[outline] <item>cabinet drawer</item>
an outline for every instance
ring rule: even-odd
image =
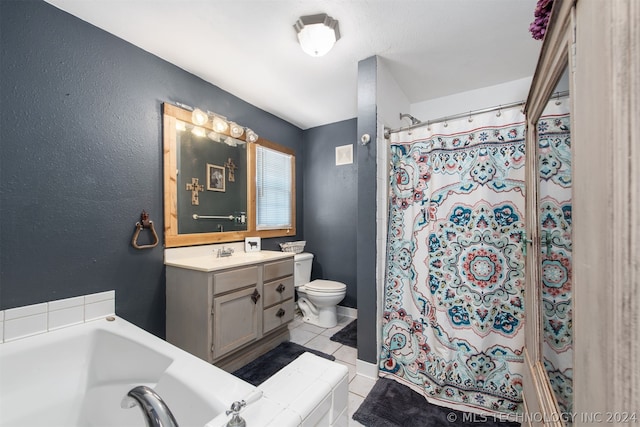
[[[230,271],[214,273],[213,278],[213,291],[214,295],[223,293],[249,286],[255,286],[258,282],[258,266],[253,266],[251,267],[235,269]]]
[[[293,262],[293,257],[284,260],[265,264],[264,267],[263,281],[265,282],[276,279],[282,277],[293,275],[293,271],[294,267]]]
[[[294,302],[292,298],[287,301],[264,310],[263,325],[263,331],[265,334],[274,329],[292,320],[294,316]]]
[[[264,284],[263,293],[264,298],[263,303],[264,307],[268,307],[272,305],[280,303],[290,298],[293,298],[294,292],[294,283],[293,276],[289,276]]]

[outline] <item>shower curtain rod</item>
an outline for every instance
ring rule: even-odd
[[[483,113],[499,110],[512,108],[518,106],[524,105],[527,101],[519,101],[487,108],[469,111],[469,112],[446,116],[424,122],[422,122],[405,127],[394,129],[385,128],[384,133],[385,139],[389,138],[390,134],[431,125],[435,123],[467,117]],[[568,90],[566,91],[556,92],[552,97],[552,99],[556,99],[570,95]]]

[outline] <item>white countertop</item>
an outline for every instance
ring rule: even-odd
[[[293,257],[295,254],[290,252],[270,251],[265,250],[256,252],[245,252],[234,249],[234,253],[230,256],[217,258],[217,249],[209,247],[205,248],[201,251],[178,254],[169,254],[165,251],[165,265],[170,266],[208,272],[271,261]],[[233,245],[227,245],[224,247],[230,247]]]

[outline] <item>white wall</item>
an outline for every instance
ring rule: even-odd
[[[526,100],[532,80],[532,76],[522,79],[506,82],[501,84],[468,91],[448,96],[411,104],[410,109],[410,114],[423,122],[470,111],[477,110]]]
[[[409,113],[411,107],[409,99],[404,93],[389,70],[383,58],[377,57],[377,93],[376,97],[377,107],[377,118],[383,125],[392,128],[402,127],[403,123],[399,117],[400,113]],[[407,126],[406,119],[403,125]]]

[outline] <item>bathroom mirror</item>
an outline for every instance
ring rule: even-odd
[[[569,415],[572,411],[573,380],[572,263],[572,186],[571,125],[568,70],[566,68],[557,84],[551,97],[537,122],[536,129],[538,144],[538,200],[538,222],[540,241],[539,259],[540,269],[540,287],[541,353],[543,365],[548,377],[550,386],[561,413]]]
[[[224,242],[241,241],[246,237],[271,237],[295,235],[295,156],[292,150],[261,138],[255,143],[246,143],[244,135],[236,138],[231,137],[229,131],[215,132],[210,121],[202,125],[195,125],[192,120],[192,111],[166,103],[163,107],[165,247],[174,247]],[[256,153],[259,147],[285,155],[286,164],[278,163],[282,175],[289,171],[287,202],[278,207],[287,210],[289,221],[274,227],[264,228],[256,227],[256,167],[269,168],[264,164],[258,164]],[[258,199],[263,200],[264,193],[260,192]]]
[[[573,85],[571,45],[574,32],[572,17],[573,2],[555,2],[525,108],[526,124],[525,195],[526,205],[525,219],[526,229],[522,244],[526,247],[525,266],[525,308],[527,315],[524,352],[525,364],[523,392],[527,412],[555,421],[549,424],[557,427],[570,424],[573,396],[573,349],[571,241],[572,167],[571,114]]]

